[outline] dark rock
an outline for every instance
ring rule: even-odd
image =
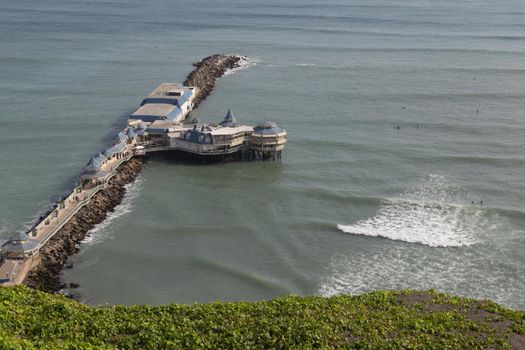
[[[61,268],[72,268],[72,264],[66,264],[69,256],[79,251],[78,246],[92,228],[106,218],[108,212],[112,211],[121,201],[126,191],[125,185],[134,181],[144,165],[145,158],[132,158],[131,160],[119,166],[117,173],[109,182],[106,188],[100,191],[91,199],[90,203],[77,212],[71,220],[55,234],[40,252],[41,260],[39,264],[31,270],[25,282],[27,286],[52,292],[58,292],[66,287],[60,280]],[[210,94],[215,84],[216,79],[220,78],[227,70],[239,67],[245,57],[226,55],[212,55],[195,64],[196,69],[188,75],[183,85],[197,87],[199,90],[194,101],[195,108]],[[73,293],[67,292],[68,297],[77,298]],[[76,288],[77,284],[71,283],[70,288]]]
[[[217,79],[223,76],[227,70],[239,67],[241,62],[247,58],[243,57],[230,55],[213,55],[205,58],[199,62],[193,65],[197,68],[190,73],[184,83],[185,86],[193,86],[198,88],[199,90],[194,100],[195,109],[211,92]]]
[[[66,264],[68,257],[78,251],[78,246],[82,240],[86,237],[87,232],[97,224],[104,220],[108,211],[113,210],[115,206],[119,204],[125,192],[125,185],[133,181],[136,177],[142,168],[144,160],[139,158],[132,158],[131,160],[121,165],[117,170],[117,175],[111,179],[108,185],[109,191],[101,191],[95,195],[89,204],[84,207],[60,230],[55,235],[40,252],[41,262],[30,272],[25,284],[34,288],[40,289],[52,292],[56,292],[66,287],[60,280],[60,274],[62,267]],[[114,195],[119,192],[119,196]]]
[[[69,282],[69,287],[73,289],[75,289],[79,287],[80,285],[77,283],[71,282],[70,284]]]

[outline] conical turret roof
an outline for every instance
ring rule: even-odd
[[[220,124],[223,127],[236,127],[240,125],[240,123],[238,123],[236,118],[232,112],[231,113],[231,109],[229,109],[224,119]]]

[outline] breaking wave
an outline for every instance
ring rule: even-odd
[[[139,175],[135,181],[126,185],[125,186],[126,192],[120,204],[116,206],[113,211],[109,213],[105,219],[88,232],[82,243],[86,245],[94,245],[100,243],[108,238],[110,230],[108,230],[112,222],[118,218],[131,212],[136,198],[139,197],[142,186],[143,178]]]
[[[242,60],[239,62],[239,66],[233,69],[231,69],[226,71],[223,76],[228,76],[233,74],[241,70],[242,70],[256,66],[260,61],[260,60],[253,58],[246,57],[244,56]]]
[[[437,250],[431,255],[423,249],[415,249],[406,245],[394,247],[373,247],[349,255],[337,254],[332,256],[329,268],[330,274],[320,281],[318,293],[324,296],[331,296],[343,293],[358,294],[380,289],[394,290],[409,289],[428,289],[432,288],[468,297],[481,298],[489,298],[513,308],[525,308],[524,298],[525,282],[525,268],[518,262],[509,261],[501,262],[501,256],[502,252],[497,249],[488,251],[480,251],[473,249],[465,249],[452,251],[446,250]]]
[[[337,225],[338,229],[344,232],[359,235],[388,238],[388,239],[422,244],[434,247],[454,247],[471,245],[478,242],[482,233],[493,228],[490,224],[489,215],[496,215],[490,214],[478,204],[471,204],[473,197],[459,186],[449,182],[442,176],[435,175],[430,175],[428,180],[408,190],[398,198],[384,200],[375,216],[350,225]],[[480,202],[476,198],[476,203]]]

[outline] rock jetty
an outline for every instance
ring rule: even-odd
[[[143,166],[144,160],[140,158],[134,158],[129,161],[121,165],[117,170],[117,175],[110,180],[107,187],[97,193],[92,199],[89,204],[79,210],[67,224],[55,234],[51,240],[44,246],[40,252],[40,262],[30,273],[25,283],[30,287],[36,288],[47,291],[55,292],[65,287],[61,282],[60,277],[60,272],[66,263],[69,256],[74,254],[79,250],[78,246],[86,237],[87,233],[96,225],[104,220],[109,212],[113,211],[116,206],[120,203],[125,193],[125,186],[133,181],[140,172]]]
[[[194,102],[194,109],[210,94],[214,87],[216,80],[224,75],[226,71],[240,67],[242,62],[246,60],[246,57],[242,56],[226,55],[213,55],[205,58],[199,62],[193,64],[197,68],[190,73],[184,83],[185,86],[190,86],[197,87],[199,90]]]
[[[106,188],[100,191],[91,199],[90,203],[77,212],[71,220],[60,229],[39,252],[39,260],[31,270],[25,282],[26,286],[51,292],[57,292],[67,287],[60,279],[62,268],[72,268],[72,263],[67,263],[68,257],[79,251],[79,245],[93,227],[104,220],[111,211],[121,202],[126,190],[125,185],[132,183],[141,170],[145,162],[143,158],[134,157],[129,161],[121,165],[117,170],[117,175],[110,180]],[[183,85],[198,87],[198,93],[194,101],[194,109],[212,92],[216,80],[224,75],[228,70],[238,68],[246,57],[227,55],[213,55],[205,58],[199,62],[194,64],[196,68],[190,73]],[[69,288],[76,288],[79,284],[73,283]]]

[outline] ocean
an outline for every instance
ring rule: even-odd
[[[435,289],[468,297],[489,298],[508,306],[525,310],[525,117],[525,3],[521,1],[455,0],[269,0],[125,1],[49,0],[44,2],[22,0],[0,4],[0,239],[24,228],[74,186],[77,176],[89,158],[111,143],[112,136],[126,125],[126,116],[137,108],[142,98],[161,82],[183,81],[195,62],[213,53],[247,55],[249,63],[219,80],[212,95],[194,113],[198,119],[218,123],[230,107],[240,122],[252,125],[262,120],[274,120],[289,133],[283,160],[207,165],[194,164],[152,156],[136,183],[130,184],[125,199],[105,221],[94,228],[78,254],[71,258],[74,267],[63,272],[64,283],[77,282],[81,301],[90,304],[154,304],[267,299],[288,294],[329,296],[341,293],[359,293],[379,289]]]

